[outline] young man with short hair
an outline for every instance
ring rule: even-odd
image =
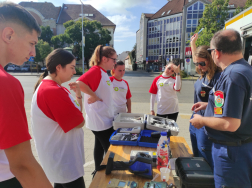
[[[53,188],[42,169],[34,157],[32,153],[30,142],[31,137],[28,130],[28,125],[25,112],[24,103],[24,92],[20,83],[17,79],[5,72],[4,68],[9,62],[19,66],[28,60],[30,56],[35,56],[35,46],[38,40],[38,36],[41,32],[41,31],[36,21],[32,15],[22,7],[13,3],[4,2],[0,4],[0,83],[0,153],[0,188]]]

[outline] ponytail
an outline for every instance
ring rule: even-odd
[[[35,92],[37,88],[43,79],[47,76],[48,76],[48,71],[46,68],[45,71],[40,75],[39,79],[35,85],[34,89],[34,93]]]
[[[97,65],[100,65],[102,61],[102,57],[110,57],[116,53],[116,52],[112,47],[108,46],[106,46],[98,45],[95,50],[89,62],[90,67]]]

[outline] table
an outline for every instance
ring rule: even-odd
[[[122,180],[125,180],[138,182],[138,188],[143,188],[144,185],[146,181],[152,181],[149,179],[143,178],[135,175],[126,170],[124,171],[112,171],[110,175],[106,175],[105,172],[105,168],[104,170],[98,171],[90,185],[90,188],[106,188],[107,184],[108,184],[110,179],[114,178]],[[151,148],[135,146],[121,146],[111,145],[103,160],[101,164],[106,166],[110,152],[114,152],[115,154],[114,161],[129,161],[130,157],[131,150],[153,151],[157,151],[156,150],[155,148]],[[173,136],[171,136],[170,141],[170,146],[173,158],[182,157],[192,157],[192,152],[188,145],[183,137]],[[155,167],[153,170],[153,178],[157,174],[161,175],[160,174],[160,173]],[[171,172],[168,183],[173,183],[173,177],[172,172]],[[161,181],[161,179],[159,175],[155,181]]]

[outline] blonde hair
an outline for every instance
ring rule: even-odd
[[[116,52],[112,47],[108,46],[106,46],[98,45],[95,50],[89,62],[90,67],[97,65],[100,65],[102,60],[102,58],[103,56],[108,57],[110,57],[116,53]]]
[[[208,80],[211,80],[213,77],[216,71],[217,72],[221,72],[221,69],[218,67],[217,67],[208,51],[206,50],[210,47],[204,45],[203,46],[199,46],[196,51],[195,54],[196,57],[202,58],[206,59],[206,60],[208,63],[208,67],[207,74],[206,76]],[[196,68],[196,72],[201,75],[200,79],[202,79],[204,77],[205,73],[206,72],[202,72],[197,66]]]

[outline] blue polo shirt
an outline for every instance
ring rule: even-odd
[[[241,119],[241,124],[239,128],[235,132],[221,131],[215,130],[208,127],[205,127],[209,137],[219,140],[233,142],[248,139],[246,138],[252,137],[252,67],[243,59],[234,62],[227,67],[221,74],[219,79],[209,94],[209,98],[207,107],[205,111],[205,116],[208,117],[218,117],[216,118],[227,117]]]
[[[219,78],[221,73],[222,72],[215,72],[214,76],[213,77],[210,81],[208,80],[206,74],[205,74],[201,80],[200,78],[195,82],[194,87],[195,91],[194,92],[194,104],[198,102],[208,102],[209,93],[210,91],[213,87]],[[196,113],[200,115],[203,116],[204,116],[205,110],[201,110]]]

